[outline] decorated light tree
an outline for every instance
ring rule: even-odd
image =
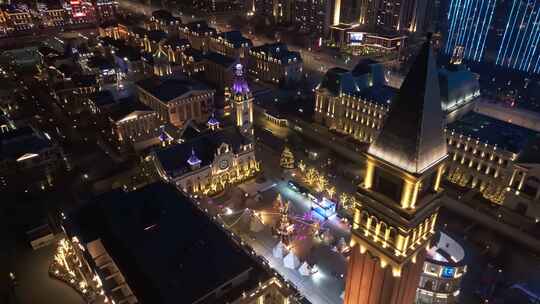
[[[294,156],[293,154],[287,146],[285,146],[281,155],[280,162],[280,166],[285,169],[294,169],[295,165]]]

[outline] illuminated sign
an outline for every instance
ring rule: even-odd
[[[349,44],[352,45],[361,45],[364,38],[364,34],[366,33],[360,32],[350,32],[348,33],[349,37]]]
[[[455,268],[453,267],[445,267],[442,269],[441,276],[441,277],[446,278],[453,278],[455,273]]]
[[[320,201],[316,199],[312,199],[312,208],[315,212],[321,216],[326,219],[332,216],[336,213],[336,203],[330,200],[325,197],[322,197],[324,198]]]

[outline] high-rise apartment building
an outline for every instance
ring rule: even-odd
[[[480,1],[468,1],[464,2],[457,0],[453,0],[449,3],[447,26],[447,36],[444,51],[449,57],[459,51],[462,53],[462,58],[474,61],[481,61],[484,55],[485,46],[490,27],[492,23],[494,10],[495,10],[496,0]]]
[[[299,24],[300,31],[323,37],[325,36],[329,29],[331,18],[331,0],[298,0],[294,2],[295,7],[294,9],[295,23]]]
[[[359,0],[360,10],[358,22],[361,24],[375,26],[389,30],[416,32],[421,32],[426,30],[428,21],[426,18],[430,5],[428,0]]]

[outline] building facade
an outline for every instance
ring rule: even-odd
[[[195,21],[181,26],[180,31],[180,36],[183,38],[188,39],[192,47],[198,50],[203,51],[208,51],[211,37],[215,36],[217,32],[214,28],[208,26],[208,24],[204,21]]]
[[[234,127],[229,127],[212,131],[185,142],[155,152],[153,158],[158,172],[165,181],[175,184],[178,188],[190,194],[208,196],[218,193],[229,187],[253,177],[260,171],[260,164],[256,161],[254,143],[244,139],[243,135]]]
[[[303,65],[302,58],[298,52],[289,51],[286,44],[280,43],[275,43],[273,44],[266,44],[252,48],[249,53],[249,59],[248,72],[258,79],[264,81],[287,86],[297,82],[302,78]]]
[[[176,79],[171,78],[167,79],[150,78],[137,82],[137,90],[140,102],[147,105],[156,112],[160,120],[165,121],[177,127],[183,127],[188,121],[192,120],[198,122],[207,122],[213,107],[214,91],[199,83],[193,81]]]
[[[461,286],[461,281],[463,276],[467,271],[467,266],[465,262],[466,254],[462,246],[448,235],[443,232],[439,232],[437,244],[427,249],[426,261],[424,262],[423,271],[420,279],[420,283],[417,290],[416,299],[416,304],[449,304],[458,303]]]
[[[230,57],[239,59],[243,64],[247,64],[247,59],[250,49],[253,45],[250,39],[245,38],[240,31],[230,31],[228,32],[220,33],[215,36],[210,38],[209,49],[222,55]]]
[[[49,135],[33,128],[29,126],[23,126],[16,128],[2,128],[2,133],[0,133],[0,145],[1,149],[0,158],[0,188],[4,191],[38,190],[42,190],[53,186],[54,182],[55,173],[59,170],[63,168],[63,152],[61,148],[52,141]]]

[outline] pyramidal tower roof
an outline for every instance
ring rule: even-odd
[[[392,101],[387,117],[380,134],[368,149],[368,153],[411,173],[421,173],[448,155],[444,132],[444,118],[441,106],[439,83],[435,57],[431,48],[431,40],[428,35],[427,42],[423,45],[414,63],[408,73],[399,91]]]

